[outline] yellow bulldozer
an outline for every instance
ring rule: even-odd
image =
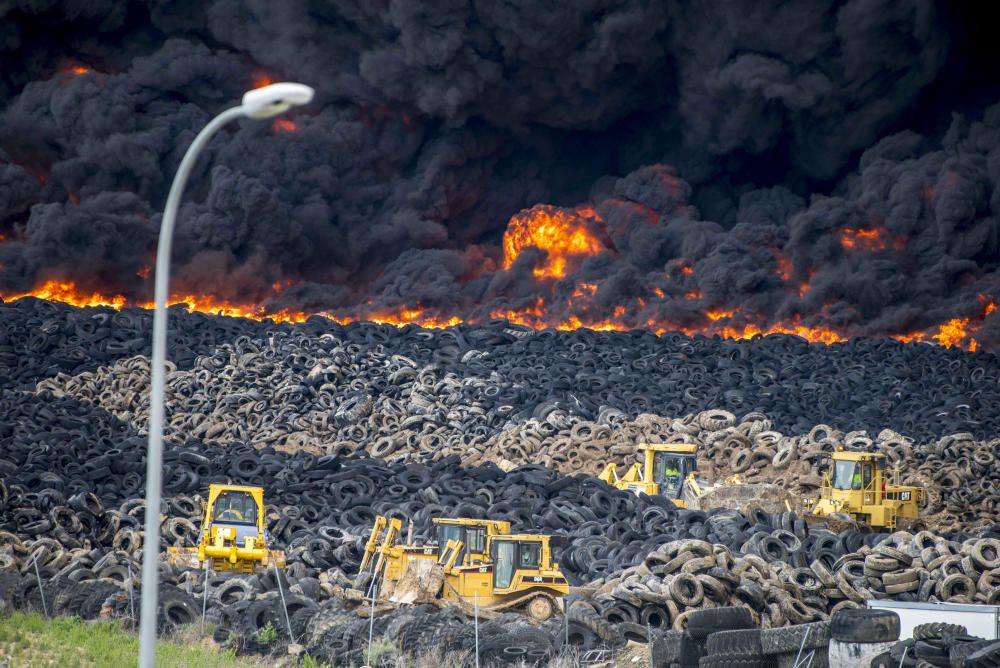
[[[192,568],[209,566],[214,571],[256,572],[274,565],[284,567],[285,561],[284,551],[270,549],[266,526],[266,516],[263,498],[263,487],[211,484],[206,502],[200,542],[197,547],[172,547],[168,549],[168,561],[173,564]]]
[[[562,608],[562,597],[569,592],[568,582],[553,559],[552,549],[562,538],[545,535],[510,534],[510,522],[462,518],[434,518],[436,541],[428,544],[396,544],[403,524],[400,520],[378,516],[365,547],[358,584],[368,584],[368,596],[393,603],[438,602],[456,605],[470,613],[476,608],[487,616],[500,611],[523,611],[533,620],[539,622],[549,619],[556,608]]]
[[[763,483],[747,483],[736,474],[719,481],[710,482],[697,477],[697,444],[683,443],[640,443],[637,447],[642,461],[633,463],[622,477],[618,475],[616,463],[608,463],[599,475],[599,479],[616,488],[653,496],[658,495],[668,498],[678,507],[705,510],[717,507],[724,507],[747,512],[754,505],[770,512],[790,510],[794,498],[778,485]]]
[[[643,455],[643,461],[633,463],[624,475],[619,477],[616,463],[608,463],[598,477],[608,484],[623,490],[627,490],[652,496],[661,495],[670,499],[679,507],[686,507],[686,501],[684,497],[685,485],[691,486],[697,466],[697,445],[684,443],[662,444],[640,443],[637,450]]]
[[[825,520],[833,530],[839,531],[861,525],[888,530],[917,528],[920,509],[927,499],[923,487],[900,485],[899,470],[886,471],[886,456],[882,453],[845,451],[840,449],[830,454],[830,464],[822,478],[820,498],[806,500],[807,520]]]

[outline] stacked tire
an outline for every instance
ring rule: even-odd
[[[891,649],[875,658],[870,665],[874,668],[914,668],[926,666],[954,667],[963,668],[967,666],[971,668],[1000,665],[1000,642],[968,635],[966,627],[959,625],[939,622],[916,625],[911,638],[895,643]]]
[[[708,636],[706,644],[706,655],[700,658],[698,664],[699,668],[772,668],[775,664],[771,657],[764,657],[761,640],[761,633],[759,629],[752,628],[721,631],[717,631]]]
[[[870,666],[875,658],[889,650],[898,642],[900,631],[900,621],[897,613],[886,610],[859,608],[840,610],[833,615],[829,625],[830,637],[828,656],[830,668],[857,668],[861,666]]]
[[[716,658],[721,659],[734,653],[738,648],[749,647],[750,656],[761,657],[759,634],[750,610],[742,607],[720,607],[693,611],[688,614],[686,628],[682,631],[673,630],[656,632],[652,638],[651,651],[651,663],[654,668],[668,668],[676,665],[682,668],[698,668],[703,665],[713,666],[726,664],[713,662]],[[738,645],[723,639],[712,646],[718,649],[714,658],[709,650],[709,639],[718,633],[747,630],[757,632],[756,644],[752,639]]]
[[[761,631],[761,642],[763,655],[778,668],[791,668],[803,662],[811,668],[825,668],[829,667],[828,650],[830,642],[829,622],[816,622],[780,628],[765,629]]]

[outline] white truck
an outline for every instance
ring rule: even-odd
[[[865,602],[868,608],[895,611],[900,617],[900,640],[912,637],[914,627],[924,623],[945,622],[965,626],[970,635],[992,640],[1000,638],[1000,605],[911,602],[903,602],[884,600],[869,600]]]

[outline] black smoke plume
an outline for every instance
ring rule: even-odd
[[[727,309],[733,322],[831,327],[847,335],[884,335],[929,330],[952,318],[967,318],[982,346],[1000,346],[1000,313],[986,314],[988,300],[1000,297],[1000,113],[992,19],[978,3],[810,0],[776,6],[751,0],[713,3],[586,0],[552,6],[532,0],[454,2],[213,0],[147,3],[17,0],[0,8],[0,294],[26,293],[48,279],[73,280],[80,288],[147,301],[159,213],[182,152],[203,123],[262,80],[300,80],[317,88],[317,101],[279,123],[241,121],[211,142],[189,185],[174,254],[176,290],[272,309],[325,310],[357,317],[415,307],[435,315],[480,319],[542,306],[546,323],[597,323],[613,316],[620,325],[704,328],[709,309]],[[604,251],[573,263],[567,278],[538,280],[531,272],[546,255],[529,249],[505,270],[501,241],[511,215],[539,203],[593,206]],[[843,238],[860,230],[880,236],[849,248]],[[596,286],[586,300],[578,297],[581,283]]]

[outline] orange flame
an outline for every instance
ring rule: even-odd
[[[579,207],[574,210],[562,209],[546,205],[538,205],[511,218],[503,238],[504,268],[508,270],[526,247],[534,247],[544,251],[546,256],[533,271],[535,278],[565,278],[569,267],[573,267],[586,257],[595,255],[604,250],[604,246],[595,234],[594,228],[599,219],[591,207]]]
[[[782,253],[778,252],[774,252],[776,268],[775,266],[775,272],[782,280],[787,281],[791,279],[794,267],[791,259]]]
[[[30,292],[2,296],[5,301],[11,301],[26,297],[35,297],[41,299],[66,303],[79,307],[100,306],[108,306],[118,309],[124,308],[128,300],[122,295],[116,295],[109,297],[96,292],[90,293],[83,292],[77,289],[76,284],[72,281],[49,280]]]
[[[729,309],[715,308],[705,312],[706,323],[701,327],[675,326],[638,313],[639,321],[659,334],[668,331],[680,331],[688,335],[713,334],[732,339],[745,339],[773,334],[793,334],[810,341],[831,344],[846,341],[846,335],[828,327],[803,325],[798,318],[762,327],[753,323],[729,324],[737,311]],[[489,314],[489,318],[506,318],[510,322],[534,328],[554,327],[560,330],[570,330],[584,327],[600,331],[620,331],[632,328],[634,323],[626,320],[627,309],[625,305],[617,305],[607,319],[589,319],[575,314],[557,322],[552,322],[543,299],[539,295],[531,305],[518,309],[497,309]],[[975,315],[950,319],[931,332],[914,332],[892,335],[891,338],[904,342],[924,342],[947,346],[959,346],[975,352],[980,343],[973,337],[984,319],[997,311],[996,301],[992,296],[980,295],[981,312]],[[119,309],[130,306],[152,309],[152,303],[136,303],[119,294],[110,295],[80,290],[72,280],[49,280],[30,292],[0,296],[7,302],[29,296],[84,307],[104,306]],[[190,309],[210,314],[291,323],[303,322],[314,314],[288,310],[268,311],[259,305],[239,304],[210,297],[174,294],[168,302],[172,305],[185,303]],[[459,317],[432,313],[419,306],[401,308],[396,312],[380,311],[358,315],[320,313],[342,324],[358,319],[397,326],[414,324],[429,328],[447,328],[464,322]],[[597,285],[583,282],[575,292],[575,296],[597,293]],[[271,286],[276,294],[290,286],[288,279],[276,282]],[[149,267],[143,267],[138,273],[149,275]],[[646,302],[639,302],[640,309]]]
[[[789,324],[775,324],[763,330],[756,325],[750,324],[739,327],[724,327],[715,332],[724,338],[737,339],[748,339],[758,336],[765,336],[773,334],[790,334],[799,336],[809,341],[824,343],[828,345],[845,341],[846,337],[831,329],[821,326],[809,327],[794,322]]]
[[[297,131],[298,127],[295,121],[287,118],[278,117],[273,120],[271,126],[273,131],[278,132],[292,132]]]
[[[847,229],[841,230],[839,239],[842,247],[851,250],[877,251],[885,249],[885,243],[879,230],[875,228],[862,228],[860,229]]]
[[[839,236],[840,245],[846,250],[869,252],[876,252],[883,251],[890,245],[899,252],[905,248],[907,241],[906,236],[897,236],[890,239],[887,229],[877,227],[870,228],[848,229],[841,230]]]
[[[75,75],[79,75],[87,73],[91,71],[89,67],[78,65],[70,68],[70,72]]]
[[[717,309],[715,310],[710,310],[706,312],[706,316],[713,322],[717,321],[721,319],[730,319],[734,314],[734,310],[727,310]]]
[[[815,269],[808,272],[808,278],[803,283],[799,284],[798,289],[798,293],[800,298],[804,297],[808,293],[811,288],[811,283],[816,273]]]
[[[271,85],[273,83],[272,76],[264,70],[258,70],[253,73],[251,79],[253,88],[260,88]]]

